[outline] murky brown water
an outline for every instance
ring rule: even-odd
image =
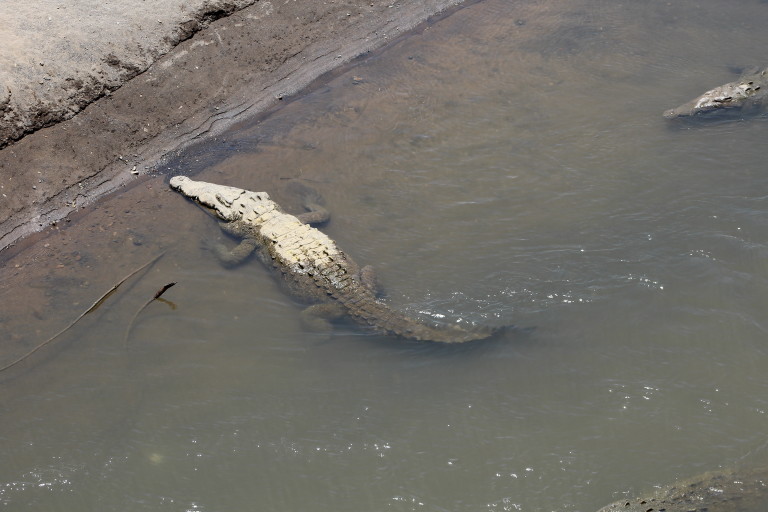
[[[488,0],[471,6],[349,69],[266,119],[248,124],[169,163],[168,172],[196,173],[198,179],[267,191],[290,210],[298,205],[286,192],[287,178],[299,178],[322,192],[334,217],[324,230],[360,263],[373,264],[393,306],[414,313],[529,328],[490,343],[461,347],[409,343],[361,334],[346,325],[329,341],[302,330],[295,305],[256,262],[224,271],[200,242],[221,236],[215,223],[156,178],[100,204],[94,211],[5,263],[2,321],[11,344],[0,352],[9,361],[71,321],[120,278],[164,249],[164,258],[113,296],[55,344],[2,376],[0,500],[6,510],[489,510],[594,510],[620,496],[721,466],[761,464],[768,460],[768,322],[767,119],[670,125],[660,113],[736,76],[737,68],[766,63],[768,3],[703,1],[617,3],[597,0],[522,2]],[[160,285],[178,282],[165,296],[178,307],[152,302],[124,338],[133,315]]]

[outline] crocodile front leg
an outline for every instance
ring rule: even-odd
[[[229,250],[224,244],[216,243],[211,243],[207,244],[216,257],[220,264],[226,267],[233,267],[242,263],[258,248],[259,244],[251,238],[247,238],[242,240],[238,245]]]
[[[292,194],[299,196],[302,200],[302,204],[307,211],[296,216],[301,222],[314,226],[328,222],[330,219],[330,214],[327,209],[323,206],[324,200],[321,194],[316,190],[298,181],[292,181],[287,185],[287,190]]]
[[[308,211],[295,216],[302,222],[313,226],[328,222],[330,218],[330,213],[323,207],[315,203],[305,203],[304,205]]]
[[[256,239],[249,235],[251,229],[237,222],[230,222],[228,223],[220,223],[220,229],[224,232],[234,237],[242,239],[240,243],[232,249],[228,249],[224,244],[216,243],[211,243],[207,244],[222,265],[226,267],[232,267],[240,264],[246,260],[260,245]]]

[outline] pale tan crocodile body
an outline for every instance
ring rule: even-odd
[[[453,343],[489,338],[499,329],[465,327],[456,324],[432,325],[397,312],[377,298],[370,267],[361,268],[350,258],[325,234],[308,224],[328,219],[318,208],[297,217],[286,213],[264,192],[253,192],[237,188],[196,181],[180,175],[171,179],[170,184],[173,189],[211,211],[224,222],[221,226],[224,231],[240,239],[240,244],[231,251],[218,251],[224,264],[238,264],[255,251],[263,263],[275,270],[294,297],[315,304],[303,312],[303,319],[318,330],[330,330],[329,321],[346,316],[378,333],[417,340]]]

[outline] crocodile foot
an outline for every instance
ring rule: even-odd
[[[337,320],[345,316],[344,308],[335,303],[322,303],[309,306],[302,311],[300,317],[301,323],[304,328],[309,331],[330,336],[333,330],[332,321]]]

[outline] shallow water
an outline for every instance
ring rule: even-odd
[[[322,193],[334,218],[323,230],[358,262],[373,265],[393,307],[437,319],[519,327],[498,341],[456,347],[411,343],[365,334],[346,324],[329,340],[301,329],[296,305],[255,261],[229,271],[218,266],[201,241],[223,238],[214,221],[156,181],[143,190],[144,202],[112,215],[116,227],[129,214],[133,236],[86,217],[94,249],[60,250],[96,278],[55,277],[29,287],[55,304],[80,287],[81,305],[32,312],[24,340],[46,337],[34,318],[66,325],[96,294],[162,249],[168,253],[132,285],[127,285],[47,351],[4,376],[0,502],[9,510],[593,510],[624,495],[722,466],[765,464],[767,456],[768,270],[766,118],[678,124],[663,119],[660,113],[737,76],[738,68],[764,64],[768,3],[701,1],[615,3],[595,0],[520,2],[486,0],[469,6],[324,81],[309,94],[169,162],[166,174],[187,173],[203,180],[265,191],[291,211],[299,204],[285,189],[289,179],[299,179]],[[152,302],[124,336],[135,312],[163,283],[179,282],[164,296],[177,307]],[[113,230],[114,243],[97,245],[99,233]]]

